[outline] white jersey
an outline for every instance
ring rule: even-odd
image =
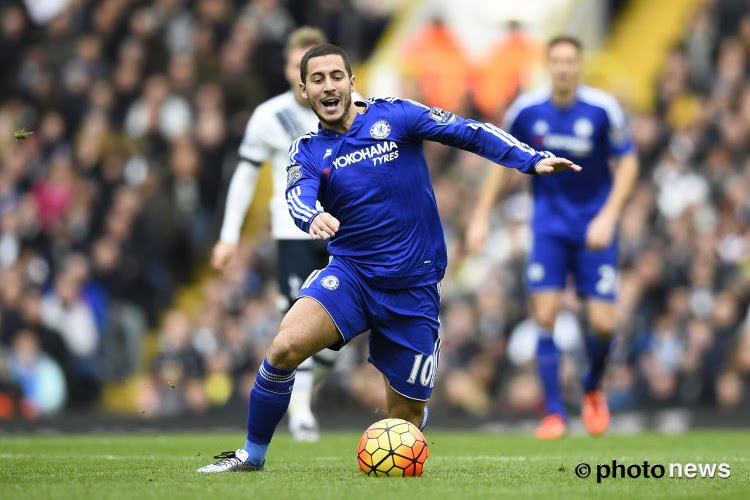
[[[298,103],[292,91],[290,90],[263,103],[256,108],[249,120],[239,150],[240,160],[249,162],[257,166],[271,159],[273,174],[273,192],[270,204],[272,235],[275,239],[310,239],[309,235],[297,228],[289,214],[285,197],[286,181],[286,170],[289,164],[288,151],[291,144],[296,138],[310,131],[317,131],[319,120],[311,109]]]

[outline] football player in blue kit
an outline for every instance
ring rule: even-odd
[[[320,122],[317,133],[302,135],[290,146],[286,196],[290,213],[296,224],[314,239],[329,240],[328,251],[332,257],[327,267],[312,273],[302,285],[298,298],[284,318],[260,368],[250,395],[246,443],[241,449],[216,455],[219,461],[201,468],[199,473],[261,470],[274,431],[287,409],[298,363],[324,348],[339,348],[358,335],[370,330],[370,362],[384,374],[389,417],[402,418],[422,428],[426,422],[425,402],[430,398],[440,355],[439,321],[440,282],[446,269],[447,250],[421,142],[429,139],[477,153],[493,161],[535,175],[582,168],[546,152],[537,152],[493,125],[463,119],[447,111],[393,98],[353,102],[354,79],[346,53],[335,45],[323,44],[310,49],[303,57],[300,70],[302,96],[308,99]],[[316,209],[316,200],[325,208],[325,213]]]
[[[577,293],[584,298],[589,332],[586,339],[589,367],[583,381],[582,418],[587,429],[593,436],[604,433],[609,423],[609,411],[601,383],[612,334],[616,326],[615,304],[618,262],[616,230],[623,207],[637,179],[639,167],[624,113],[613,97],[602,91],[579,83],[582,67],[582,46],[575,37],[557,37],[549,42],[547,48],[547,64],[553,87],[523,94],[509,107],[502,126],[520,140],[534,147],[568,157],[584,168],[583,175],[564,173],[552,179],[539,176],[532,179],[533,205],[532,228],[533,242],[526,270],[526,278],[532,314],[539,330],[537,365],[545,396],[545,415],[536,432],[539,439],[556,439],[566,432],[567,412],[560,393],[558,377],[559,353],[551,336],[569,273],[574,276]],[[471,251],[480,251],[486,238],[490,211],[504,181],[502,169],[492,169],[488,175],[466,235],[467,248]]]

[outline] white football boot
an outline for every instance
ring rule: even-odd
[[[212,464],[206,465],[196,470],[200,473],[214,473],[237,472],[259,471],[263,469],[264,463],[259,466],[256,466],[246,461],[248,457],[248,452],[243,449],[239,449],[233,452],[231,451],[225,451],[213,457],[219,460]]]

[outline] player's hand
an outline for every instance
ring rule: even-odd
[[[586,247],[590,250],[596,251],[606,248],[611,244],[614,237],[616,224],[616,218],[608,213],[601,212],[592,219],[587,228],[586,233]]]
[[[577,172],[581,172],[582,167],[565,158],[552,157],[554,158],[545,158],[538,162],[535,168],[536,172],[541,175],[547,175],[545,174],[555,173],[566,170],[571,170]]]
[[[309,234],[312,239],[320,239],[325,240],[334,236],[337,232],[340,226],[340,224],[338,220],[330,214],[326,212],[323,212],[315,216],[310,225]]]
[[[224,271],[236,254],[237,250],[237,244],[223,241],[218,241],[212,249],[211,264],[214,269],[218,271]]]
[[[466,251],[470,254],[481,252],[484,247],[489,231],[489,225],[487,217],[472,217],[467,228],[465,236],[465,245]]]

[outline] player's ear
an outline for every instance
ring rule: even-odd
[[[350,78],[350,94],[355,92],[355,75],[352,75]]]
[[[298,85],[299,85],[300,93],[301,96],[306,99],[308,98],[308,95],[306,90],[306,86],[303,82],[299,82]]]

